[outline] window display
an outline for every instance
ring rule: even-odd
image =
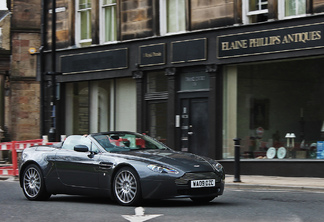
[[[227,72],[224,77],[224,135],[223,158],[233,158],[233,145],[231,138],[241,138],[241,154],[242,158],[252,158],[265,159],[282,158],[312,159],[316,158],[319,154],[317,147],[320,141],[324,141],[322,129],[324,118],[324,105],[322,101],[324,90],[324,77],[321,73],[324,65],[322,57],[317,59],[288,61],[242,65],[227,68]]]

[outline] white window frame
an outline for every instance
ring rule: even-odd
[[[250,17],[256,15],[263,14],[267,14],[268,12],[268,7],[267,9],[263,9],[259,8],[259,10],[249,11],[249,0],[242,0],[242,5],[243,17],[242,15],[243,24],[250,24]],[[261,3],[261,0],[257,0],[260,1]],[[261,7],[261,5],[258,6]]]
[[[186,30],[175,32],[167,32],[167,0],[159,0],[160,10],[160,35],[171,35],[177,33],[185,33],[186,31]],[[185,7],[185,15],[187,9]]]
[[[113,30],[114,29],[116,33],[116,37],[114,40],[110,41],[106,41],[105,35],[106,31],[105,14],[105,8],[108,7],[116,7],[117,9],[117,1],[119,0],[116,0],[116,3],[106,4],[108,5],[103,5],[104,0],[100,0],[100,31],[101,29],[100,36],[100,44],[112,43],[116,43],[117,41],[117,31],[118,33],[117,24],[117,11],[116,9],[116,13],[114,16],[115,22],[113,22]],[[115,24],[116,26],[115,28],[114,26]]]
[[[285,2],[288,0],[279,0],[278,3],[278,18],[281,19],[288,19],[293,18],[304,17],[306,14],[306,0],[304,0],[305,8],[305,13],[296,15],[286,16],[285,15]],[[297,4],[296,12],[297,10],[298,12],[298,5],[300,4]]]
[[[76,24],[75,28],[76,38],[76,44],[79,46],[81,46],[81,44],[88,43],[92,44],[90,43],[92,42],[91,35],[91,28],[90,31],[90,38],[86,39],[81,39],[81,13],[79,12],[86,11],[90,10],[90,17],[91,15],[91,8],[81,9],[79,9],[79,4],[80,0],[76,0]],[[91,24],[91,20],[90,18],[90,22]]]

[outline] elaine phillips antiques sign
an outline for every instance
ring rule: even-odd
[[[320,48],[324,47],[323,41],[324,23],[318,23],[316,24],[312,24],[288,27],[250,32],[234,34],[224,35],[217,37],[217,57],[221,59],[226,58],[245,56],[261,54],[273,53],[309,49]]]

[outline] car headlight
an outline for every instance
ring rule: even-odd
[[[223,172],[223,166],[219,163],[212,163],[213,168],[218,172]]]
[[[154,172],[163,173],[167,173],[176,174],[180,173],[178,171],[172,168],[164,166],[162,166],[154,164],[151,164],[147,166],[148,168]]]

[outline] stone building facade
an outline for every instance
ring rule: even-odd
[[[8,127],[8,131],[11,140],[23,140],[40,138],[40,86],[39,81],[36,81],[36,75],[37,65],[36,67],[37,58],[34,53],[38,51],[40,46],[41,16],[41,0],[10,0],[8,7],[11,14],[11,24],[10,28],[11,36],[11,61],[9,73],[9,82],[7,92],[5,125]]]

